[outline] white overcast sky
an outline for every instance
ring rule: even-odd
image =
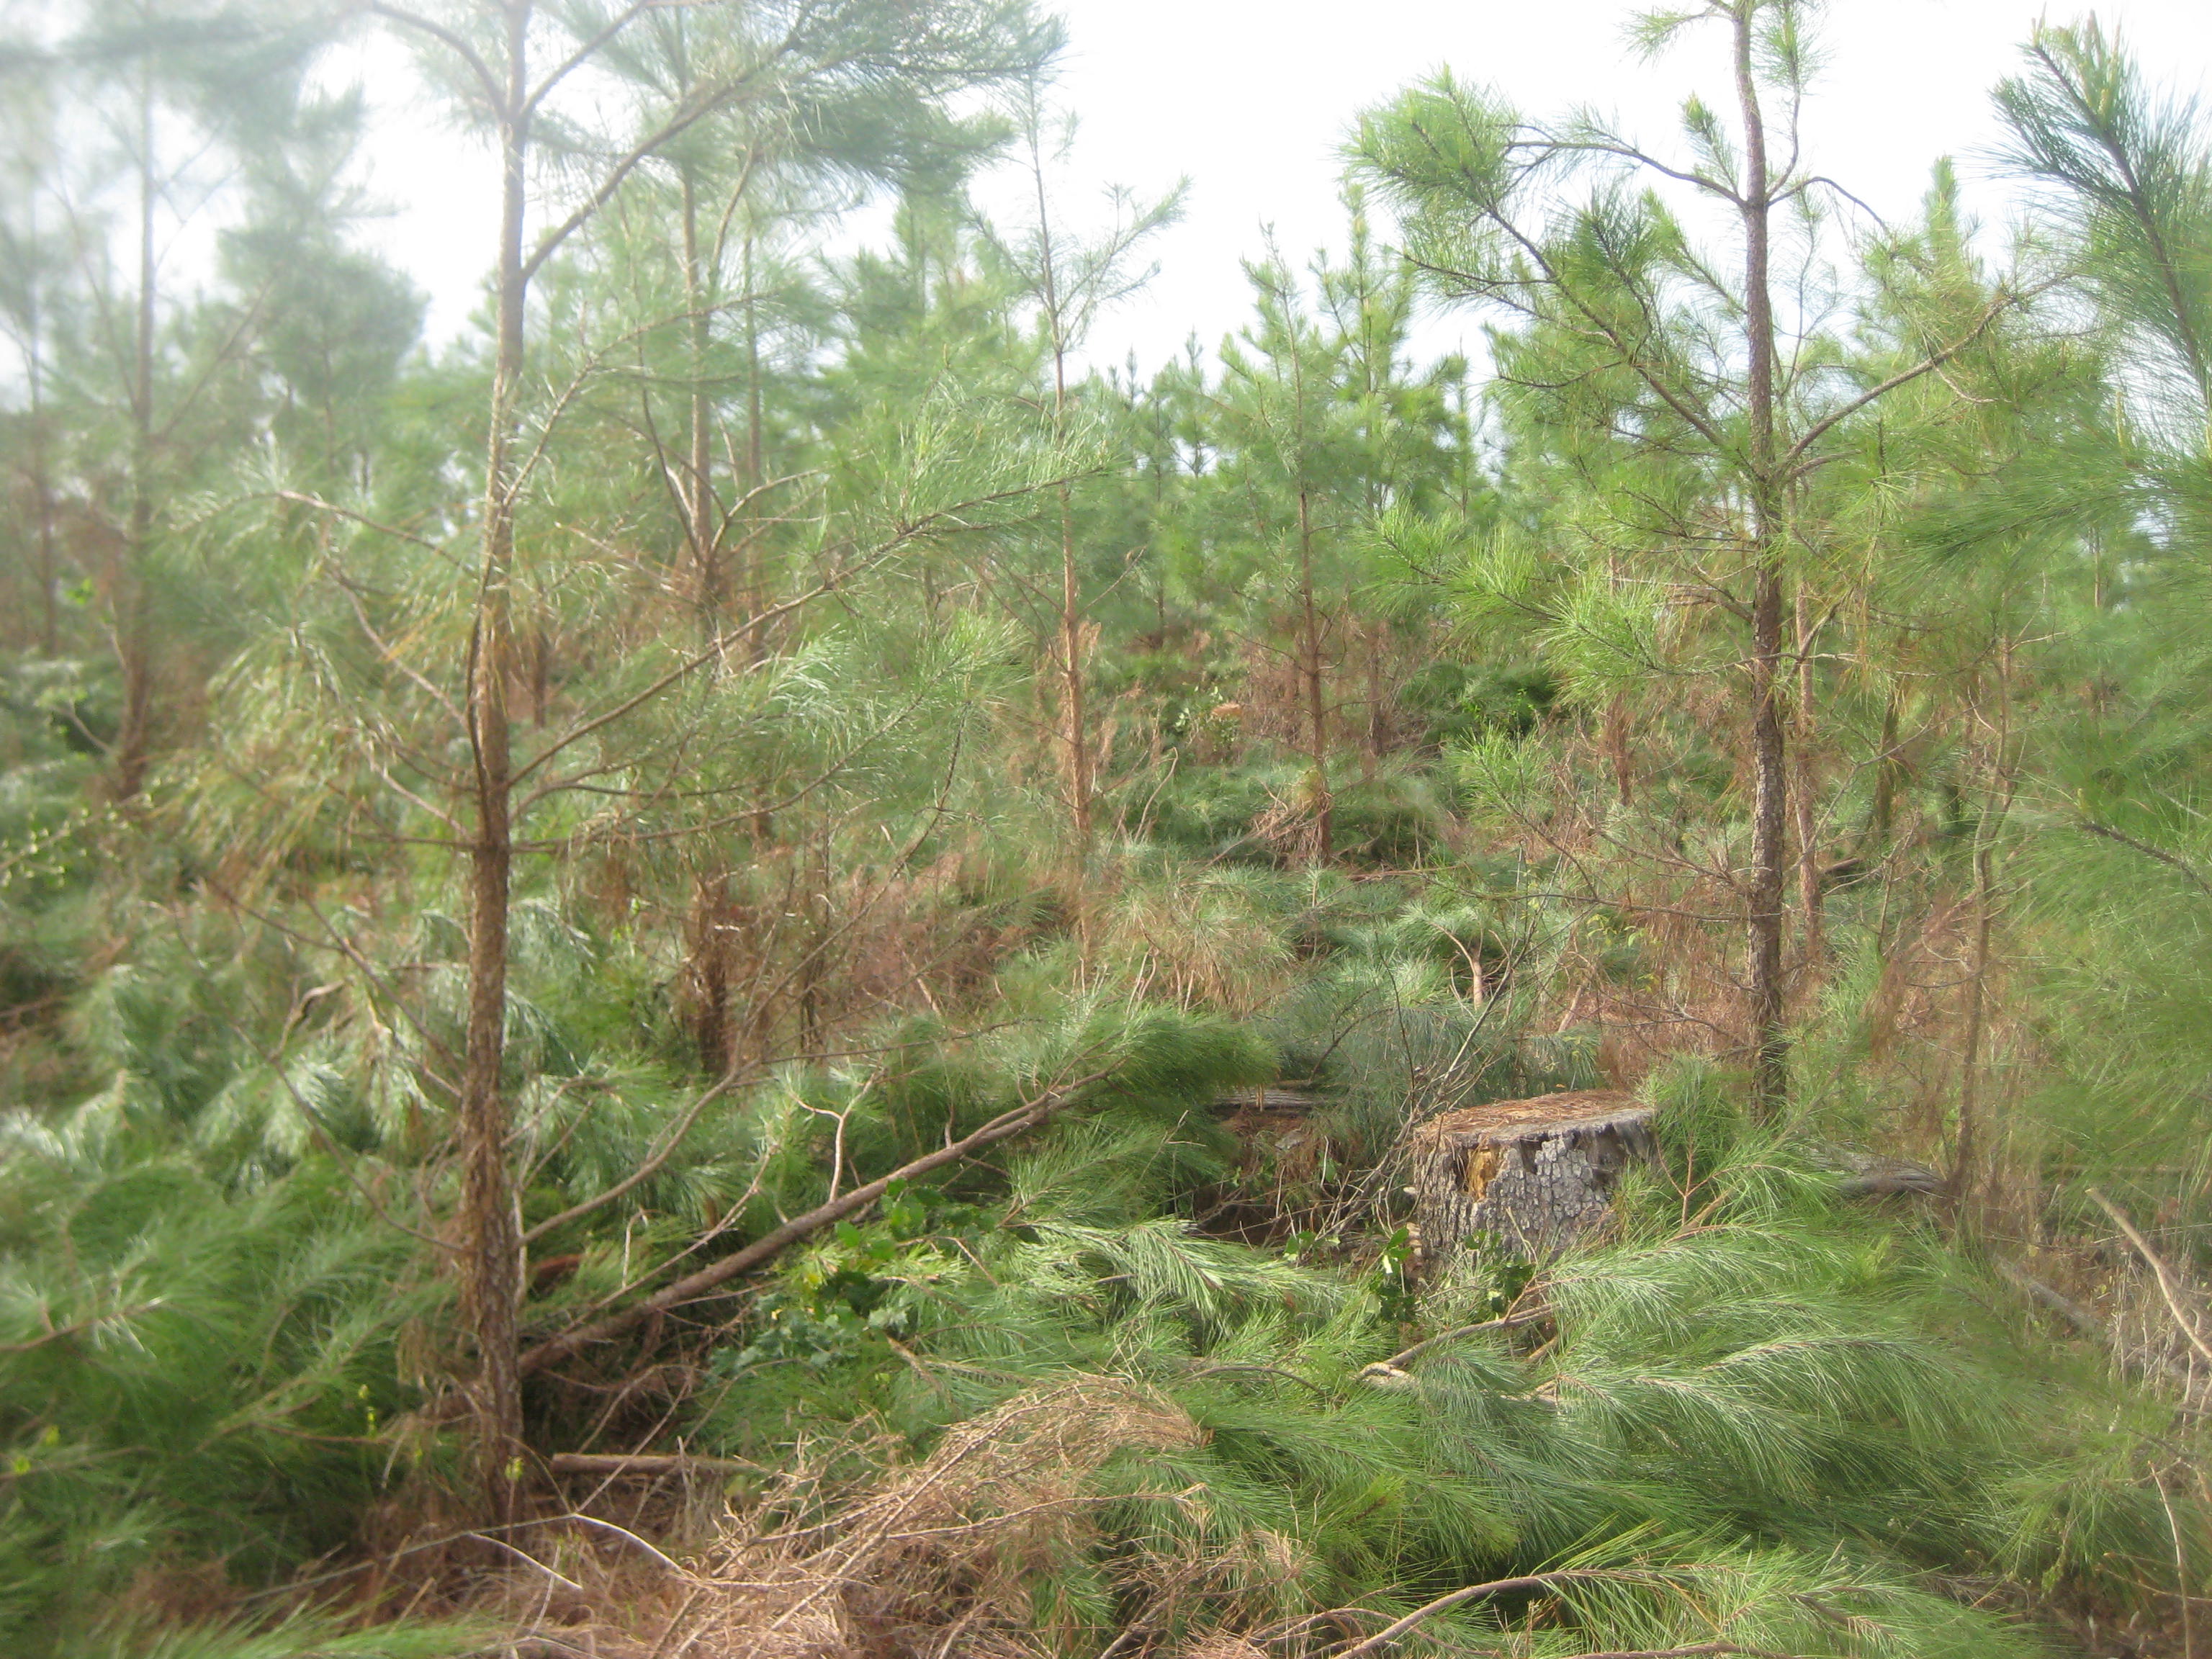
[[[1093,362],[1116,362],[1132,349],[1149,369],[1194,331],[1207,349],[1246,320],[1249,304],[1238,261],[1260,252],[1266,227],[1291,256],[1343,240],[1338,149],[1358,112],[1441,66],[1503,87],[1518,106],[1539,112],[1583,103],[1613,112],[1648,142],[1670,137],[1680,98],[1692,88],[1723,94],[1711,38],[1647,66],[1623,50],[1621,28],[1635,8],[1619,0],[1061,0],[1071,42],[1057,87],[1060,100],[1079,118],[1077,142],[1055,210],[1077,226],[1104,211],[1098,193],[1110,181],[1150,194],[1190,179],[1186,217],[1154,246],[1161,270],[1150,287],[1101,319],[1090,345]],[[2001,220],[2009,211],[2002,186],[1976,178],[1975,155],[1995,140],[1988,91],[2020,63],[2018,49],[2039,15],[2069,22],[2092,9],[2039,0],[1829,0],[1819,25],[1826,65],[1806,122],[1813,162],[1888,217],[1911,214],[1938,155],[1956,156],[1983,214]],[[491,172],[487,157],[428,116],[380,95],[389,112],[374,149],[373,189],[398,211],[384,229],[392,251],[433,294],[432,336],[447,338],[465,325],[491,241]],[[2106,0],[2093,8],[2109,28],[2115,26],[2153,76],[2179,92],[2203,95],[2212,76],[2212,0]],[[1424,332],[1447,346],[1458,324],[1437,323]],[[386,95],[393,84],[378,75],[371,91]]]

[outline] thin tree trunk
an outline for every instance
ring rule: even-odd
[[[1058,628],[1060,685],[1060,705],[1064,779],[1072,840],[1070,863],[1079,876],[1088,868],[1094,834],[1092,758],[1087,721],[1084,617],[1073,516],[1071,485],[1064,480],[1057,487],[1060,544],[1060,605]],[[1029,137],[1037,208],[1044,303],[1053,356],[1054,378],[1053,429],[1055,443],[1065,438],[1067,338],[1062,311],[1036,110],[1032,108]]]
[[[1334,849],[1334,801],[1328,776],[1325,692],[1320,616],[1316,592],[1311,493],[1306,469],[1306,404],[1302,347],[1293,322],[1291,343],[1294,402],[1302,662],[1311,766],[1310,787],[1315,817],[1313,859],[1316,864],[1328,860]]]
[[[1061,700],[1073,863],[1079,871],[1087,868],[1094,836],[1093,762],[1089,738],[1085,679],[1085,645],[1069,486],[1065,481],[1058,488],[1061,548],[1061,590],[1060,649],[1063,684]]]
[[[2010,810],[2017,778],[2011,718],[2012,641],[2005,639],[1998,649],[1997,708],[1988,782],[1977,825],[1973,851],[1974,916],[1957,1127],[1948,1187],[1954,1202],[1964,1202],[1972,1196],[1985,1114],[1981,1085],[1988,1001],[1988,981],[1996,903],[1995,842]]]
[[[1602,738],[1613,775],[1617,799],[1623,808],[1630,805],[1632,798],[1633,760],[1630,742],[1630,722],[1626,696],[1617,694],[1609,701],[1604,718]]]
[[[804,878],[806,884],[802,903],[801,957],[796,972],[800,1049],[811,1056],[823,1047],[822,1039],[827,1019],[824,991],[828,978],[827,954],[835,936],[830,896],[829,829],[825,826],[815,837],[806,854]]]
[[[683,245],[689,325],[690,380],[689,450],[685,497],[702,641],[710,643],[720,635],[724,594],[712,470],[712,406],[705,386],[711,341],[708,288],[702,264],[696,182],[693,167],[687,161],[680,168]]]
[[[1603,720],[1602,739],[1613,774],[1618,803],[1625,809],[1632,799],[1633,760],[1630,744],[1631,723],[1626,694],[1618,692],[1610,699]],[[1608,555],[1608,574],[1617,582],[1620,577],[1620,561],[1616,555]]]
[[[1872,842],[1876,852],[1887,848],[1893,833],[1896,802],[1902,768],[1899,757],[1900,714],[1894,686],[1887,690],[1872,813]]]
[[[49,440],[45,404],[45,380],[40,283],[35,267],[27,283],[27,314],[26,318],[27,397],[31,424],[31,456],[40,595],[40,639],[42,653],[50,659],[58,654],[58,581]],[[36,191],[32,191],[27,201],[29,244],[35,253],[39,246]]]
[[[1314,861],[1326,861],[1333,852],[1333,797],[1328,777],[1324,677],[1319,612],[1315,592],[1310,493],[1302,477],[1297,497],[1304,685],[1310,746],[1313,802],[1316,817]]]
[[[487,1494],[495,1514],[511,1516],[522,1467],[518,1319],[521,1283],[520,1243],[507,1150],[508,1122],[503,1079],[512,846],[512,779],[508,691],[512,643],[511,601],[517,480],[514,459],[515,410],[524,361],[526,291],[522,249],[526,203],[527,6],[509,12],[507,102],[501,118],[502,203],[497,284],[496,355],[487,450],[482,582],[471,644],[467,710],[474,761],[471,795],[475,834],[470,854],[469,996],[459,1120],[463,1175],[459,1253],[465,1310],[474,1334],[479,1367],[474,1397]]]
[[[1367,714],[1364,768],[1366,777],[1371,781],[1383,754],[1386,732],[1383,685],[1384,677],[1383,656],[1387,637],[1387,623],[1378,619],[1370,628],[1366,663]]]
[[[1783,644],[1783,584],[1778,571],[1763,568],[1757,573],[1753,604],[1753,650],[1752,660],[1753,768],[1753,869],[1748,905],[1748,986],[1751,1006],[1754,1092],[1762,1114],[1778,1113],[1787,1097],[1788,1045],[1784,1024],[1783,942],[1787,866],[1786,804],[1789,770],[1778,682]]]
[[[42,653],[50,658],[58,655],[58,575],[54,521],[54,509],[39,368],[33,361],[30,396],[33,427],[33,465],[40,594],[40,636]]]
[[[765,481],[763,392],[760,344],[754,233],[749,208],[742,254],[742,277],[744,286],[744,319],[747,370],[747,434],[745,489],[749,495],[759,491]],[[738,568],[732,574],[736,590],[749,617],[769,608],[757,544],[760,529],[757,506],[750,511],[747,526],[738,547]],[[748,626],[746,632],[748,656],[756,663],[766,658],[769,646],[764,623]]]
[[[1753,876],[1747,908],[1747,962],[1754,1091],[1760,1111],[1770,1115],[1780,1110],[1788,1091],[1788,1043],[1784,1024],[1783,939],[1788,866],[1787,808],[1788,760],[1784,715],[1785,579],[1781,562],[1780,495],[1776,480],[1775,333],[1770,286],[1771,196],[1765,129],[1753,66],[1753,0],[1737,0],[1734,20],[1735,76],[1745,132],[1745,174],[1740,204],[1745,234],[1745,322],[1747,365],[1746,411],[1748,431],[1747,538],[1753,573],[1752,653],[1749,665],[1753,698]]]
[[[1813,738],[1815,725],[1814,684],[1812,647],[1814,640],[1807,597],[1801,587],[1795,602],[1795,629],[1798,669],[1794,724],[1796,757],[1794,808],[1801,915],[1804,933],[1803,959],[1808,977],[1825,958],[1823,898],[1817,825],[1817,779]]]
[[[1975,908],[1957,1125],[1952,1165],[1947,1185],[1954,1200],[1968,1199],[1972,1189],[1981,1115],[1979,1083],[1986,1004],[1986,984],[1992,926],[1991,903],[1992,857],[1985,837],[1978,836],[1973,859]]]
[[[122,681],[122,704],[113,759],[116,797],[127,802],[141,793],[149,761],[153,695],[148,598],[145,590],[153,526],[153,388],[156,308],[155,222],[157,185],[155,178],[153,100],[149,74],[142,71],[138,106],[139,270],[131,400],[132,422],[131,499],[123,563],[116,586],[114,641]]]

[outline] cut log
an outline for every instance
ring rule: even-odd
[[[1621,1091],[1582,1091],[1481,1105],[1438,1115],[1415,1126],[1407,1138],[1416,1222],[1425,1257],[1441,1261],[1469,1240],[1479,1240],[1534,1261],[1548,1261],[1591,1234],[1609,1214],[1613,1190],[1628,1164],[1657,1156],[1649,1122],[1654,1109]]]
[[[1939,1172],[1915,1162],[1846,1148],[1838,1156],[1845,1173],[1838,1180],[1837,1193],[1842,1197],[1858,1198],[1903,1194],[1927,1196],[1944,1193],[1948,1183]]]
[[[1313,1083],[1288,1082],[1236,1088],[1226,1092],[1216,1102],[1215,1111],[1226,1116],[1244,1112],[1310,1115],[1325,1104],[1323,1097]]]

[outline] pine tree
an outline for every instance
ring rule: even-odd
[[[1726,40],[1734,123],[1694,96],[1683,107],[1687,161],[1668,163],[1586,114],[1551,126],[1528,124],[1498,100],[1445,77],[1365,118],[1354,149],[1359,171],[1402,213],[1412,256],[1442,295],[1498,307],[1532,331],[1504,372],[1582,442],[1654,476],[1597,501],[1627,535],[1664,549],[1683,595],[1735,621],[1751,777],[1747,871],[1742,884],[1749,1051],[1759,1097],[1775,1111],[1787,1095],[1784,933],[1790,864],[1789,733],[1796,501],[1850,422],[1875,415],[1890,392],[1936,371],[1970,345],[2014,299],[2006,291],[1955,336],[1926,341],[1921,358],[1873,385],[1843,372],[1826,351],[1783,350],[1786,331],[1811,323],[1776,315],[1772,272],[1778,234],[1832,185],[1796,152],[1778,168],[1770,155],[1770,100],[1794,109],[1809,76],[1805,7],[1796,0],[1714,0],[1648,20],[1639,38],[1654,55],[1698,25],[1715,24]],[[1701,252],[1656,191],[1665,183],[1717,205],[1735,220],[1738,235],[1724,257]],[[1597,175],[1588,197],[1567,194],[1577,173]]]
[[[665,84],[644,76],[630,131],[586,136],[563,127],[561,99],[578,72],[616,58],[656,9],[642,0],[602,12],[556,14],[532,5],[471,5],[453,23],[378,0],[369,9],[416,40],[448,80],[459,105],[490,132],[501,162],[499,230],[491,279],[494,315],[479,553],[471,583],[472,619],[453,706],[461,713],[470,757],[462,787],[470,896],[468,992],[458,1135],[463,1163],[461,1278],[479,1369],[474,1395],[484,1475],[495,1511],[509,1510],[522,1468],[519,1316],[522,1265],[509,1163],[505,1043],[516,787],[570,740],[560,737],[518,763],[509,698],[521,668],[516,639],[517,526],[531,465],[523,428],[530,404],[529,327],[533,286],[569,240],[594,222],[642,168],[728,110],[790,99],[803,107],[890,82],[926,105],[1000,80],[1053,45],[1019,3],[967,0],[923,9],[894,9],[869,0],[793,9],[788,18],[750,14],[718,37],[711,70],[695,71],[685,58]],[[584,181],[562,200],[532,204],[532,158],[549,146],[574,158]],[[711,483],[701,468],[690,478],[693,535]],[[695,219],[684,263],[687,283],[700,285]],[[547,49],[542,30],[556,30],[562,43]],[[719,655],[718,642],[691,665]]]

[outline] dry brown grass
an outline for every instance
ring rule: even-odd
[[[1155,1392],[1118,1379],[1082,1375],[1025,1392],[948,1431],[927,1457],[842,1487],[819,1472],[824,1460],[798,1456],[766,1495],[724,1510],[706,1547],[678,1562],[621,1529],[568,1516],[574,1536],[522,1562],[497,1593],[523,1652],[547,1640],[613,1659],[1053,1659],[1075,1635],[1039,1594],[1055,1573],[1087,1555],[1100,1540],[1091,1477],[1117,1451],[1194,1447],[1202,1433],[1182,1409]],[[1137,1559],[1127,1570],[1157,1592],[1221,1565]]]
[[[1002,959],[1029,937],[1024,927],[974,903],[967,861],[955,854],[918,870],[886,866],[842,867],[826,846],[771,848],[741,873],[721,871],[696,878],[689,908],[677,926],[683,956],[676,987],[678,1004],[708,1071],[824,1050],[889,1014],[963,1009],[986,991]]]
[[[1186,1009],[1206,1008],[1233,1015],[1256,1014],[1291,984],[1295,963],[1276,924],[1231,884],[1201,878],[1176,884],[1130,886],[1101,920],[1098,945],[1140,994],[1175,1002]]]

